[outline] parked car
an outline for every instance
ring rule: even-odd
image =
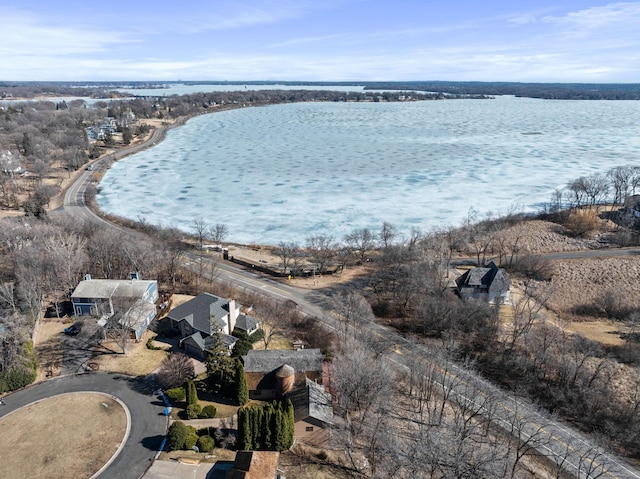
[[[74,324],[64,329],[64,334],[72,336],[76,336],[81,330],[81,326],[78,324]]]

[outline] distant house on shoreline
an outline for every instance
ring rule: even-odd
[[[506,272],[492,261],[487,266],[472,268],[456,279],[457,292],[462,299],[477,299],[484,300],[490,303],[505,303],[509,301],[510,295],[510,281]]]

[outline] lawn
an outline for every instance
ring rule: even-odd
[[[127,420],[125,412],[118,402],[103,394],[97,393],[72,393],[55,396],[29,405],[11,414],[0,419],[0,478],[65,479],[71,477],[90,477],[102,467],[111,457],[125,438]]]
[[[129,342],[127,346],[127,354],[120,354],[121,348],[114,343],[104,343],[102,348],[98,349],[106,353],[96,355],[94,360],[98,365],[100,370],[124,374],[134,376],[144,376],[156,370],[168,355],[168,352],[161,350],[151,350],[146,347],[147,340],[156,334],[150,331],[145,331],[140,341],[136,342]]]

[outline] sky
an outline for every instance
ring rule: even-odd
[[[102,2],[59,0],[4,0],[0,8],[0,81],[145,81],[208,80],[405,81],[413,80],[631,83],[640,82],[640,2],[613,2],[581,0],[538,0],[533,1],[481,0],[185,0],[181,1],[113,0]]]

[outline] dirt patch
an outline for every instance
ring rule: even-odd
[[[602,320],[597,321],[579,322],[566,323],[564,329],[572,333],[579,334],[587,338],[598,342],[605,345],[614,346],[619,346],[624,344],[625,340],[621,338],[621,333],[626,332],[628,328],[624,325],[612,321]]]
[[[71,477],[89,477],[100,469],[113,455],[125,437],[127,422],[125,411],[119,403],[106,395],[95,393],[73,393],[55,396],[27,406],[0,419],[0,458],[0,477],[7,478],[27,477],[33,479],[65,479]]]
[[[553,261],[554,272],[552,282],[554,292],[551,305],[555,310],[567,312],[576,305],[593,303],[599,297],[608,290],[614,290],[619,293],[626,305],[632,308],[640,308],[640,283],[638,279],[640,275],[640,258],[632,257],[615,257],[611,258],[600,258],[565,260]]]
[[[341,273],[310,276],[306,277],[278,278],[282,281],[295,287],[309,289],[320,289],[333,286],[350,281],[369,272],[370,268],[367,266],[347,266]],[[228,246],[229,255],[255,264],[260,264],[268,266],[274,270],[279,270],[282,261],[278,256],[273,254],[273,248],[269,246],[247,245],[242,245],[234,244]]]
[[[350,471],[352,466],[349,460],[343,452],[335,450],[323,449],[304,445],[296,444],[292,449],[281,454],[279,464],[279,468],[284,471],[286,477],[294,477],[300,479],[344,479],[355,476]]]

